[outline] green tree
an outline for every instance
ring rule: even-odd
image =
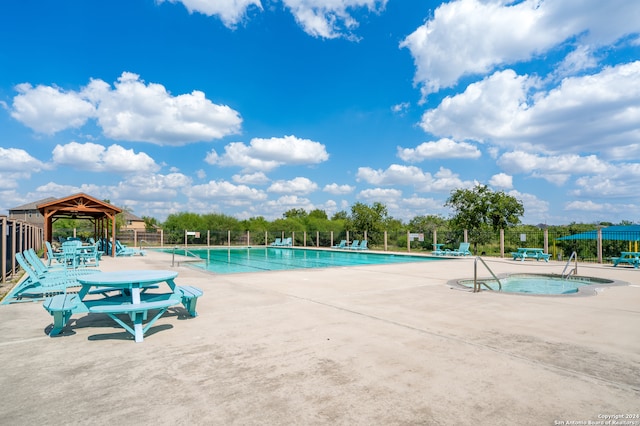
[[[436,215],[428,215],[424,216],[417,216],[410,220],[408,226],[410,230],[415,231],[432,231],[435,229],[442,228],[446,227],[448,223],[446,219],[440,216]]]
[[[327,214],[324,210],[316,209],[309,212],[308,217],[311,218],[322,220],[328,220],[328,218]]]
[[[332,216],[331,220],[334,221],[341,220],[343,221],[348,219],[348,214],[346,211],[342,210],[337,212]]]
[[[154,232],[160,225],[157,219],[152,217],[146,216],[142,216],[143,221],[144,219],[145,227],[145,231],[148,232]]]
[[[469,237],[476,250],[478,244],[486,243],[491,238],[492,232],[512,226],[520,223],[520,218],[524,213],[524,208],[522,202],[502,191],[495,192],[485,185],[479,184],[471,189],[458,189],[453,191],[445,204],[453,209],[454,213],[450,221],[451,225],[459,229],[468,229]]]
[[[351,208],[351,214],[347,222],[347,227],[359,233],[364,237],[364,231],[367,231],[367,238],[371,243],[376,244],[381,242],[383,233],[387,225],[392,218],[389,217],[386,205],[376,201],[372,206],[357,202]]]
[[[307,213],[304,209],[300,208],[296,209],[296,208],[289,210],[283,214],[283,218],[289,219],[290,218],[303,218],[307,217]]]

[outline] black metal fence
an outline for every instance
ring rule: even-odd
[[[465,230],[437,229],[408,231],[404,230],[391,230],[378,232],[356,231],[333,232],[329,231],[296,232],[276,231],[191,230],[147,232],[137,231],[119,231],[116,237],[122,242],[135,247],[194,246],[263,246],[271,244],[278,238],[292,238],[292,246],[327,248],[337,244],[341,241],[367,240],[369,249],[392,251],[406,251],[426,254],[432,251],[435,243],[444,244],[442,248],[455,249],[463,242],[467,241],[471,243],[471,250],[474,255],[508,257],[520,247],[531,247],[542,248],[551,255],[552,260],[567,260],[575,250],[579,261],[588,262],[597,262],[601,259],[605,263],[618,256],[623,251],[640,251],[640,241],[601,240],[593,239],[558,240],[570,234],[564,229],[542,229],[528,225],[522,229],[513,229],[486,233],[478,239],[483,242],[477,243]],[[56,230],[54,236],[72,235],[73,230]]]
[[[43,242],[43,229],[38,226],[4,216],[0,216],[0,254],[0,282],[4,283],[15,275],[18,269],[15,259],[15,254],[33,247],[36,251],[41,250]]]

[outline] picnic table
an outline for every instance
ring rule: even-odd
[[[174,280],[178,273],[174,271],[156,270],[130,270],[89,274],[77,278],[82,287],[78,294],[60,294],[46,299],[43,306],[54,316],[54,324],[50,335],[58,335],[73,314],[88,313],[105,313],[134,337],[136,342],[142,342],[144,334],[166,311],[169,307],[182,303],[192,317],[197,315],[195,309],[197,298],[202,295],[202,291],[196,287],[186,286],[176,286]],[[155,316],[144,325],[143,324],[151,310],[158,310]],[[131,326],[116,315],[127,314],[133,326]],[[165,292],[146,292],[150,289],[155,289],[164,287]]]
[[[633,265],[637,269],[640,264],[640,252],[621,252],[620,257],[612,258],[614,267],[621,263],[625,263]]]
[[[538,261],[542,259],[546,262],[548,262],[550,255],[544,252],[544,250],[540,248],[518,248],[516,252],[511,253],[513,260],[521,259],[519,260],[523,261],[528,258],[534,258]]]

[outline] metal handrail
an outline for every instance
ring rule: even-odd
[[[185,254],[188,254],[197,259],[193,261],[204,261],[208,263],[207,259],[203,259],[199,256],[186,249],[179,249],[185,251]],[[175,246],[172,251],[172,261],[171,266],[173,267],[175,263],[175,252],[177,248],[179,247]],[[180,262],[178,261],[177,263],[179,267]]]
[[[564,278],[565,278],[572,274],[577,275],[578,274],[578,270],[577,255],[576,251],[573,251],[564,268],[561,275],[563,279]],[[572,259],[574,260],[575,264],[574,268],[566,273],[565,275],[565,273],[570,264]]]
[[[490,273],[497,282],[499,286],[499,291],[503,290],[502,289],[501,281],[500,280],[489,267],[483,259],[479,256],[477,256],[474,261],[474,287],[473,292],[481,292],[481,285],[483,285],[489,289],[493,291],[493,289],[487,284],[483,282],[478,283],[477,278],[477,261],[480,260],[481,262]]]

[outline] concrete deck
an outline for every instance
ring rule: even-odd
[[[58,424],[127,425],[153,424],[260,425],[453,425],[551,425],[571,421],[605,421],[604,415],[640,414],[640,271],[625,267],[579,265],[579,274],[623,280],[633,285],[608,288],[591,297],[549,297],[467,292],[451,289],[446,283],[451,279],[473,277],[473,258],[437,262],[213,276],[184,266],[171,268],[171,255],[151,252],[145,257],[103,259],[99,269],[177,269],[177,283],[198,286],[206,292],[198,303],[198,318],[187,318],[182,307],[166,313],[139,344],[104,315],[76,316],[62,337],[50,338],[46,334],[52,319],[39,303],[0,305],[0,423],[10,425]],[[518,272],[561,273],[564,263],[493,259],[488,262],[495,273]]]

